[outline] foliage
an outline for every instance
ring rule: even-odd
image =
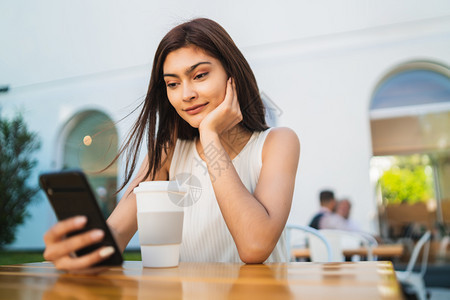
[[[25,263],[40,262],[44,261],[42,251],[36,252],[10,251],[0,251],[0,265],[20,264]]]
[[[7,265],[29,263],[36,262],[40,262],[44,261],[42,251],[37,251],[33,252],[27,251],[0,251],[0,265]],[[135,251],[131,250],[126,250],[123,254],[124,260],[129,261],[141,261],[141,254],[139,250]]]
[[[22,224],[27,216],[26,207],[32,200],[38,189],[35,187],[29,187],[26,182],[36,164],[36,160],[31,158],[31,154],[40,147],[40,143],[36,134],[29,131],[21,115],[17,115],[10,120],[3,118],[0,114],[0,229],[0,248],[14,241],[15,237],[15,230],[18,225]]]
[[[423,202],[427,201],[433,197],[433,184],[430,165],[428,156],[424,155],[411,155],[413,156],[397,157],[393,159],[394,163],[390,169],[385,171],[380,179],[380,183],[383,197],[388,204],[403,203],[410,203]]]

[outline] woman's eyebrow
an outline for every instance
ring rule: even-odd
[[[213,63],[206,61],[202,62],[200,62],[195,64],[190,67],[185,71],[185,75],[188,75],[195,70],[198,66],[203,64],[207,64],[211,65]],[[163,73],[163,77],[179,77],[178,75],[169,73],[165,73],[164,75]]]
[[[185,75],[188,75],[193,71],[200,65],[205,64],[210,64],[211,66],[211,62],[205,61],[204,62],[200,62],[196,64],[195,64],[189,68],[185,71]]]

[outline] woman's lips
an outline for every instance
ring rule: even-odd
[[[191,115],[194,115],[199,113],[205,108],[208,103],[204,103],[206,104],[196,105],[195,105],[186,109],[185,108],[185,112]]]

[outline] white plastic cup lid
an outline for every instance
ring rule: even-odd
[[[161,192],[182,193],[186,193],[188,192],[187,188],[177,185],[179,184],[175,181],[145,181],[140,183],[138,187],[134,188],[134,193],[149,192]]]

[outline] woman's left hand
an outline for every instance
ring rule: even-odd
[[[233,79],[229,78],[227,82],[227,87],[225,95],[224,101],[206,116],[202,121],[199,126],[199,131],[201,136],[207,133],[215,133],[219,135],[229,130],[239,123],[243,119],[238,100],[236,91],[236,87]]]

